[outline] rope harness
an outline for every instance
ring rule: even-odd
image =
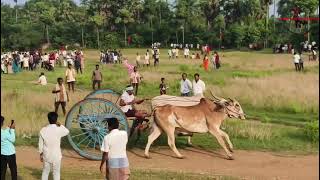
[[[182,102],[200,102],[200,101],[188,99],[188,97],[178,97],[181,99],[185,98],[183,99],[185,100],[176,100],[176,97],[169,97],[171,98],[161,99],[161,101],[167,101]],[[230,117],[231,116],[230,112],[231,112],[239,116],[241,115],[245,116],[245,114],[244,113],[240,113],[232,110],[229,108],[227,107],[229,106],[221,106],[226,110],[226,114]],[[154,111],[158,106],[152,107],[151,105],[151,110],[152,114],[150,115],[153,115]],[[146,99],[144,100],[148,100],[152,101],[152,99]],[[215,102],[214,100],[210,99],[211,101]]]

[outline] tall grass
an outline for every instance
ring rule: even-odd
[[[302,112],[313,113],[318,113],[319,109],[319,100],[318,102],[319,94],[319,77],[312,74],[285,73],[285,74],[276,75],[262,78],[237,78],[229,80],[227,84],[229,84],[222,89],[217,86],[211,86],[217,94],[227,97],[232,97],[236,98],[240,102],[244,104],[249,104],[254,107],[264,109],[262,108],[271,109],[277,111],[284,111],[290,113],[298,113]]]
[[[247,115],[258,115],[259,119],[271,123],[284,122],[288,124],[303,124],[311,120],[318,120],[319,102],[319,91],[318,64],[314,62],[305,62],[306,73],[297,73],[291,68],[292,62],[290,55],[279,55],[243,52],[225,52],[221,54],[222,69],[206,72],[200,66],[203,60],[193,60],[181,58],[169,61],[165,53],[161,53],[160,66],[156,67],[140,67],[139,71],[143,78],[139,91],[138,98],[159,96],[159,88],[160,78],[164,77],[169,88],[166,94],[173,95],[180,95],[180,89],[179,82],[184,71],[188,74],[188,78],[192,81],[194,73],[200,73],[200,77],[206,84],[208,90],[212,89],[217,96],[237,98]],[[1,75],[1,114],[5,116],[7,124],[12,119],[16,119],[18,134],[37,134],[41,127],[47,124],[47,112],[54,110],[54,97],[51,92],[58,77],[64,77],[65,68],[56,67],[55,72],[45,72],[49,83],[49,86],[38,86],[31,83],[36,80],[42,69],[34,72],[24,72],[14,75]],[[263,143],[267,142],[267,146],[273,146],[278,137],[277,133],[282,131],[280,140],[286,139],[290,142],[303,143],[292,138],[292,134],[298,133],[300,138],[299,130],[291,130],[288,135],[284,129],[267,124],[253,125],[247,122],[242,124],[231,124],[225,128],[240,143],[239,147],[264,147]],[[89,50],[85,52],[86,66],[83,74],[77,76],[76,86],[77,90],[75,94],[71,93],[71,99],[66,108],[69,109],[91,91],[91,81],[92,71],[99,60],[99,51]],[[121,92],[129,82],[129,77],[127,71],[121,63],[114,65],[100,65],[103,76],[102,88],[110,88]],[[123,49],[124,56],[128,57],[131,64],[135,64],[135,52],[143,54],[146,49]],[[208,137],[200,135],[198,139],[200,144],[211,146],[209,141],[202,139]],[[150,103],[146,102],[140,107],[150,111]],[[64,122],[64,118],[59,108],[60,121]],[[253,145],[247,144],[248,140],[259,143]],[[286,149],[295,149],[292,147],[284,146],[278,145]],[[164,49],[159,51],[166,52]],[[206,94],[210,96],[207,90]]]
[[[49,88],[49,92],[33,91],[28,90],[24,89],[19,90],[5,91],[1,91],[1,114],[5,116],[6,122],[8,124],[12,118],[16,121],[16,127],[18,135],[24,135],[22,134],[30,135],[37,134],[41,128],[48,123],[47,117],[47,113],[54,110],[54,97],[51,93]],[[67,103],[67,109],[71,108],[71,106],[82,99],[87,93],[78,92],[75,94],[70,94],[70,102]],[[64,123],[65,119],[62,113],[61,106],[59,109],[59,121]]]

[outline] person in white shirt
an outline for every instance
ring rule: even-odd
[[[118,57],[117,53],[113,53],[113,60],[115,64],[118,62]]]
[[[299,61],[300,57],[298,53],[294,52],[293,61],[295,66],[295,70],[298,71],[299,71]]]
[[[20,52],[19,57],[20,68],[23,69],[23,67],[24,57],[22,53],[21,54]]]
[[[172,58],[173,60],[176,56],[176,49],[174,48],[171,49],[172,54]]]
[[[195,96],[199,96],[203,97],[203,94],[205,90],[205,84],[201,79],[200,81],[200,76],[197,72],[194,76],[195,80],[194,78],[192,85],[193,89],[193,95]]]
[[[47,81],[45,76],[43,72],[42,71],[39,77],[38,82],[40,85],[47,85]]]
[[[189,58],[189,57],[190,53],[189,55],[190,51],[188,47],[185,49],[185,58]]]
[[[137,51],[136,56],[136,66],[139,67],[140,67],[141,61],[141,57]]]
[[[111,180],[128,180],[130,175],[129,162],[127,156],[126,150],[126,146],[128,141],[128,136],[126,131],[121,130],[117,129],[119,128],[119,123],[118,119],[114,118],[107,118],[106,120],[109,132],[104,138],[103,143],[102,141],[101,151],[103,152],[102,157],[102,159],[100,165],[100,170],[102,174],[103,172],[103,167],[105,163],[106,165],[106,179]]]
[[[312,45],[310,44],[308,44],[308,52],[311,52],[312,48]]]
[[[315,49],[312,50],[313,60],[316,60],[317,58],[317,53]]]
[[[49,112],[48,115],[48,119],[50,124],[40,130],[39,139],[39,144],[40,161],[43,162],[43,168],[41,180],[48,180],[49,173],[50,173],[52,167],[53,175],[53,180],[60,180],[60,171],[62,155],[61,150],[60,143],[61,145],[61,138],[69,134],[69,130],[58,122],[57,123],[58,115],[58,114],[54,112]]]
[[[152,116],[146,112],[147,111],[139,110],[138,110],[133,107],[134,104],[141,104],[146,99],[139,100],[135,98],[133,92],[134,88],[130,85],[129,85],[123,93],[120,98],[120,108],[124,113],[126,116],[127,117],[134,117],[136,118],[134,121],[130,131],[130,136],[128,137],[131,137],[133,133],[137,126],[139,129],[139,130],[142,128],[142,124],[145,120],[145,122],[149,122],[149,120],[145,118]],[[138,139],[140,135],[140,131],[139,131],[138,132]]]
[[[45,68],[46,64],[50,63],[49,62],[49,57],[46,52],[45,54],[41,56],[41,68]]]
[[[168,53],[169,61],[172,57],[172,50],[170,49],[168,49]]]
[[[148,49],[145,55],[145,59],[144,64],[145,65],[148,67],[150,64],[150,60],[149,51]]]
[[[184,73],[182,75],[182,80],[180,82],[180,88],[181,96],[190,96],[190,93],[192,89],[192,85],[190,80],[187,79],[187,75],[188,74]]]
[[[134,87],[135,91],[135,93],[133,94],[138,95],[137,92],[138,94],[138,88],[141,81],[141,77],[142,78],[138,71],[137,70],[137,66],[134,66],[133,72],[130,74],[130,82],[133,87]]]
[[[71,64],[68,64],[68,68],[65,73],[65,78],[68,85],[68,88],[69,92],[71,87],[73,92],[74,92],[74,86],[76,79],[75,80],[76,74],[76,73],[74,69]]]
[[[62,50],[61,55],[62,53],[63,61],[63,66],[66,67],[67,65],[67,51],[66,50]]]
[[[28,55],[24,55],[23,60],[23,66],[24,70],[28,70],[29,68],[29,59]]]
[[[299,55],[299,71],[303,71],[304,69],[302,56],[302,52],[300,50]]]
[[[194,52],[193,54],[192,52],[191,59],[195,59],[196,57]]]

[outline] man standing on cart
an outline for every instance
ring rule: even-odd
[[[137,128],[138,127],[139,128],[138,133],[138,138],[140,135],[140,129],[142,128],[142,124],[145,120],[145,122],[149,122],[149,120],[145,118],[152,116],[145,111],[141,110],[136,110],[133,105],[136,104],[141,104],[146,99],[139,100],[134,97],[133,92],[134,88],[130,85],[129,86],[128,85],[120,98],[120,103],[121,109],[127,117],[134,117],[136,118],[133,123],[131,128],[129,137],[131,137],[136,127]]]

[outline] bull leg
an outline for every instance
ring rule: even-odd
[[[227,142],[229,148],[228,148],[232,153],[233,151],[233,145],[230,140],[228,134],[223,131],[220,129],[219,130],[219,131],[222,136],[223,137],[224,137]]]
[[[218,142],[223,148],[225,151],[227,155],[229,160],[233,160],[232,154],[231,153],[226,146],[226,145],[221,135],[218,130],[214,129],[213,130],[209,130],[210,134],[211,134],[216,137],[216,138]]]
[[[177,135],[180,136],[188,136],[187,144],[191,146],[192,146],[191,138],[193,135],[193,133],[180,132],[179,131]]]
[[[178,158],[182,159],[183,157],[179,152],[176,147],[175,145],[175,141],[174,130],[175,130],[174,128],[170,128],[169,131],[166,132],[168,137],[168,144],[169,146],[174,152],[177,156]]]
[[[149,154],[149,150],[151,145],[161,134],[161,129],[154,123],[153,122],[153,126],[151,134],[148,137],[148,142],[145,149],[145,157],[149,158],[150,157]]]
[[[188,140],[187,144],[191,146],[192,146],[191,137],[192,136],[188,136]]]

